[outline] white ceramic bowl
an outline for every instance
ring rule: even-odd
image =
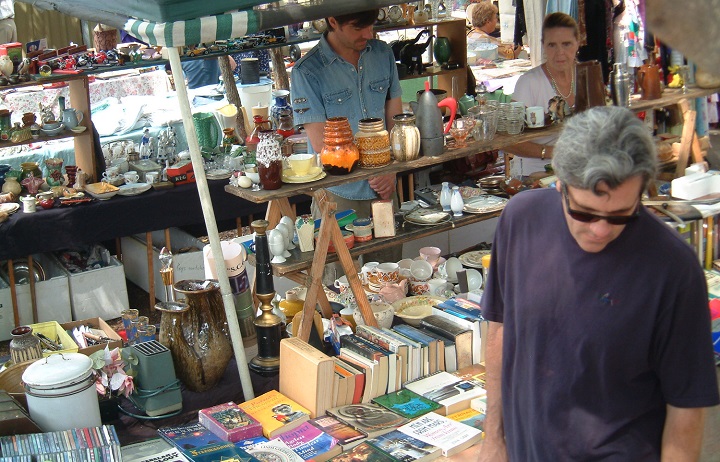
[[[468,290],[470,291],[477,290],[481,288],[483,279],[481,274],[478,270],[470,268],[466,270],[467,279],[468,283]]]
[[[445,264],[445,272],[447,276],[450,281],[457,281],[457,271],[462,270],[462,264],[457,257],[450,257]]]
[[[390,328],[392,324],[395,312],[393,305],[383,302],[371,302],[370,306],[377,321],[380,328]],[[357,325],[364,325],[365,322],[358,308],[353,311],[353,318]]]
[[[422,319],[432,314],[432,306],[444,300],[444,298],[437,297],[429,295],[418,295],[404,298],[393,303],[396,315],[412,326],[418,326]]]

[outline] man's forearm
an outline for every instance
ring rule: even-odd
[[[702,442],[705,418],[705,408],[679,408],[667,405],[667,415],[663,431],[661,454],[661,462],[684,462],[697,461],[700,455]]]

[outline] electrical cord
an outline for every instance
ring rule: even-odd
[[[157,389],[151,390],[136,388],[134,394],[138,396],[135,398],[147,399],[158,395],[167,391],[175,390],[180,388],[180,383],[177,379],[164,386]],[[137,419],[146,420],[157,420],[175,416],[180,414],[182,412],[182,408],[176,411],[169,413],[156,416],[139,415],[129,411],[118,404],[119,411],[126,415]],[[142,407],[132,395],[127,398],[136,408],[142,410]]]

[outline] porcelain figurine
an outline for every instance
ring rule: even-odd
[[[0,71],[5,77],[9,77],[13,73],[14,65],[10,57],[6,55],[2,55],[0,58]]]

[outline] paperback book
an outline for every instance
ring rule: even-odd
[[[291,449],[304,460],[312,459],[316,462],[323,462],[332,457],[342,452],[342,448],[338,444],[338,440],[308,422],[305,422],[295,429],[280,435],[276,438],[282,441]]]
[[[277,439],[251,447],[247,451],[250,455],[261,462],[303,462],[303,459],[299,456],[281,440]]]
[[[469,408],[464,410],[454,413],[448,415],[447,417],[453,420],[457,421],[475,428],[483,432],[483,426],[485,418],[485,414],[474,409]]]
[[[255,437],[262,436],[262,427],[260,423],[245,412],[235,402],[228,402],[204,409],[199,411],[199,423],[201,424],[225,441],[235,442]]]
[[[314,426],[336,439],[339,446],[345,451],[353,447],[366,439],[366,435],[358,430],[330,415],[326,415],[308,421],[308,423]]]
[[[398,461],[382,450],[365,442],[364,442],[352,448],[352,449],[330,459],[331,462],[396,462]]]
[[[441,454],[441,448],[415,438],[397,430],[394,430],[390,432],[368,440],[367,443],[382,450],[398,461],[403,462],[427,462],[437,459]]]
[[[277,391],[272,390],[266,393],[239,405],[248,414],[261,423],[263,430],[263,434],[266,438],[271,439],[282,433],[293,429],[309,419],[310,411]]]
[[[372,403],[362,403],[338,407],[328,410],[328,414],[349,425],[359,431],[371,437],[386,433],[408,422],[408,419],[387,409]]]
[[[470,407],[470,401],[475,398],[486,394],[485,390],[473,382],[463,380],[459,377],[453,374],[442,371],[406,384],[406,388],[420,395],[437,403],[441,406],[440,412],[444,415],[451,413],[457,412]]]
[[[402,416],[409,419],[413,419],[441,408],[441,405],[433,401],[423,397],[413,391],[406,389],[401,390],[374,398],[372,402]]]
[[[435,413],[429,413],[398,428],[399,431],[425,442],[441,448],[443,456],[449,457],[467,448],[480,441],[483,433],[479,430]]]
[[[159,435],[173,445],[184,451],[214,444],[225,443],[221,438],[213,433],[199,422],[193,423],[174,426],[161,427],[157,430]]]

